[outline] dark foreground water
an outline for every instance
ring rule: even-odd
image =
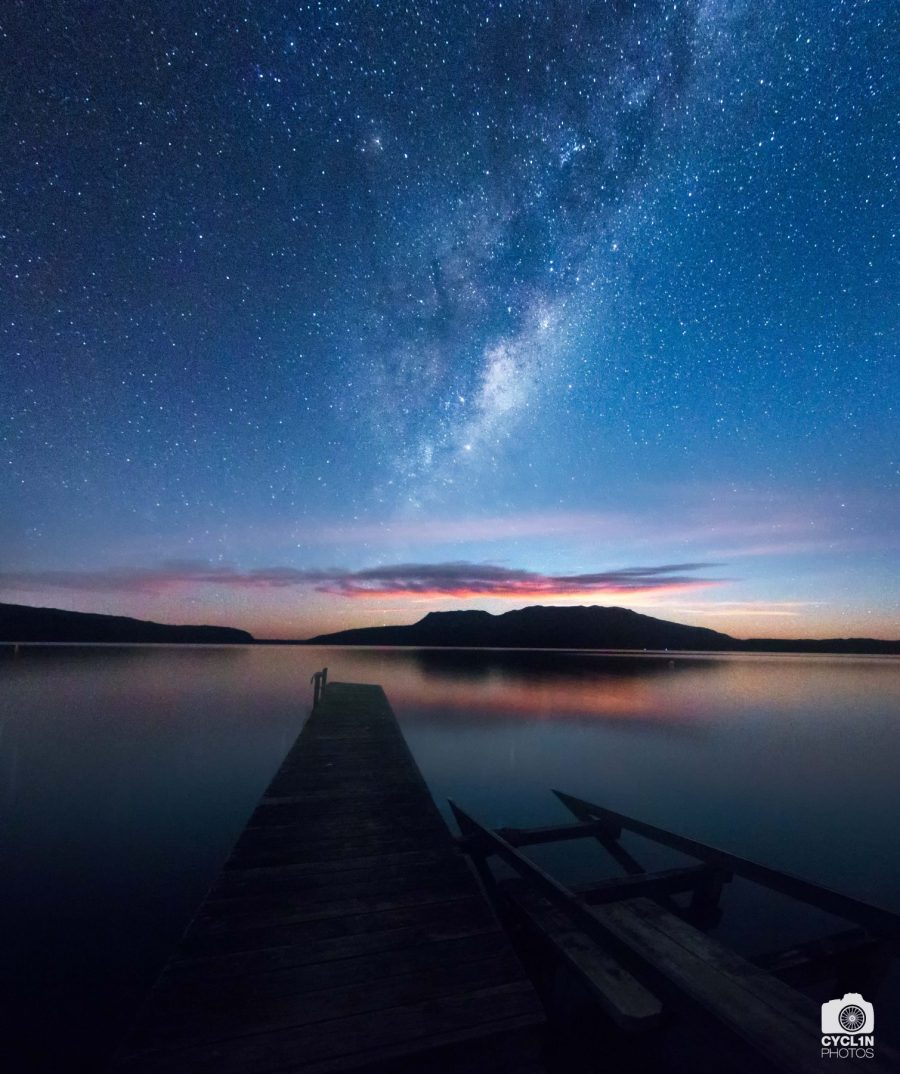
[[[295,648],[27,647],[0,650],[0,1010],[0,1071],[95,1071],[121,1035],[139,1000],[162,965],[307,715],[312,671],[327,664],[332,678],[382,683],[438,803],[450,797],[492,825],[546,824],[568,817],[549,790],[556,787],[900,911],[900,660],[890,658],[633,655],[412,650],[338,650]],[[741,882],[726,890],[724,919],[717,934],[749,954],[841,928],[841,923]],[[569,843],[539,855],[565,880],[597,878],[614,872],[600,851]],[[876,1008],[881,1029],[900,1022],[896,979],[891,979]],[[677,863],[677,857],[635,838],[628,846],[649,868]]]

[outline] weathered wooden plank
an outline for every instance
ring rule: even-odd
[[[368,1058],[384,1048],[397,1048],[397,1054],[421,1052],[462,1039],[476,1040],[513,1023],[524,1026],[534,1025],[534,999],[531,984],[519,982],[448,996],[440,1004],[426,999],[409,1005],[335,1019],[325,1023],[233,1038],[228,1041],[169,1051],[161,1050],[124,1053],[118,1068],[125,1074],[212,1074],[271,1074],[288,1070],[300,1072],[312,1063],[340,1059],[347,1069],[364,1069]]]
[[[687,980],[693,980],[696,987],[721,988],[720,1004],[726,1008],[732,1029],[777,1064],[783,1062],[785,1070],[821,1071],[821,1059],[815,1049],[820,1047],[820,1006],[748,960],[699,932],[686,922],[646,899],[637,899],[629,903],[617,903],[600,909],[615,917],[620,907],[625,907],[625,931],[631,929],[635,935],[646,927],[649,941],[664,958],[669,957]],[[880,1043],[875,1059],[866,1059],[867,1069],[883,1074],[900,1069],[900,1057],[891,1047]],[[772,1014],[781,1025],[773,1038],[770,1026]],[[704,966],[709,975],[709,982],[703,980]],[[734,986],[722,989],[722,979]]]
[[[251,868],[320,863],[324,867],[343,858],[341,848],[333,844],[318,844],[307,851],[289,844],[278,847],[260,848],[254,850],[242,850],[239,856],[236,855],[229,868]],[[375,847],[370,843],[358,840],[347,844],[345,851],[355,854],[363,854],[367,848],[379,850],[386,855],[402,853],[414,849],[418,842],[414,837],[386,841],[379,841]]]
[[[325,958],[317,960],[315,947],[306,945],[250,952],[248,957],[224,956],[170,964],[164,975],[166,1003],[187,1001],[200,988],[212,995],[232,995],[251,987],[256,995],[310,992],[352,983],[361,984],[411,972],[439,963],[461,964],[509,952],[506,937],[493,928],[443,940],[430,940],[412,932],[407,937],[391,935],[384,949],[358,954],[324,949]]]
[[[473,892],[470,896],[456,900],[446,900],[415,906],[394,908],[350,915],[323,915],[301,920],[284,921],[254,928],[212,932],[191,929],[182,942],[181,952],[192,955],[224,953],[364,934],[371,932],[385,932],[414,926],[429,927],[433,934],[447,923],[452,929],[454,921],[462,920],[477,926],[492,923],[493,919],[481,895]]]
[[[430,817],[424,817],[412,814],[407,810],[390,808],[378,809],[378,817],[372,817],[370,812],[339,813],[335,815],[315,814],[292,821],[246,828],[239,842],[243,847],[282,845],[286,843],[301,845],[306,841],[323,842],[327,840],[344,841],[348,836],[355,840],[375,838],[390,838],[393,832],[399,832],[403,835],[426,833],[433,836],[433,823]]]
[[[659,1025],[662,1009],[661,1002],[601,946],[581,929],[576,928],[566,915],[545,898],[529,887],[525,881],[517,878],[503,881],[498,885],[501,892],[518,910],[543,942],[551,948],[555,957],[576,974],[607,1015],[626,1033],[648,1032]]]
[[[380,1046],[367,1051],[363,1067],[359,1063],[359,1055],[341,1056],[303,1065],[301,1074],[346,1074],[363,1070],[368,1074],[481,1074],[546,1074],[546,1069],[540,1059],[540,1040],[533,1027],[522,1019],[513,1017],[478,1028],[477,1035],[467,1032],[448,1033],[430,1038],[428,1043],[411,1055],[404,1046]],[[297,1074],[297,1068],[292,1068],[279,1074]]]
[[[358,778],[351,775],[340,774],[334,777],[334,784],[343,786],[344,790],[340,797],[340,803],[365,803],[370,805],[401,796],[416,795],[420,781],[411,779],[390,782],[390,791],[359,785]],[[331,790],[324,792],[317,791],[314,786],[305,782],[302,792],[285,795],[264,795],[260,800],[259,807],[268,806],[288,806],[294,804],[318,803],[324,807],[333,808],[335,803]]]
[[[451,904],[438,920],[430,925],[419,923],[401,928],[371,931],[272,946],[227,952],[175,957],[169,965],[165,975],[171,980],[202,978],[211,980],[233,975],[256,974],[302,966],[309,967],[332,963],[336,964],[367,956],[419,948],[474,937],[489,945],[498,934],[495,921],[487,914],[481,923],[472,924],[468,906],[463,913],[455,912],[456,904]]]
[[[296,897],[327,898],[340,898],[348,887],[359,896],[381,892],[402,890],[417,885],[423,886],[465,881],[469,874],[463,860],[443,858],[438,859],[431,858],[421,862],[406,862],[398,867],[389,865],[381,868],[375,865],[340,871],[295,873],[297,867],[287,866],[265,869],[230,870],[221,874],[207,897],[207,902],[278,894],[284,892]]]
[[[429,844],[424,832],[393,836],[389,833],[367,837],[348,835],[344,842],[333,838],[304,842],[289,838],[258,846],[247,842],[237,847],[224,868],[238,868],[295,864],[306,862],[328,862],[341,858],[359,856],[375,853],[389,855],[412,851]]]
[[[686,963],[691,959],[706,966],[711,992],[717,988],[725,998],[721,1006],[729,1006],[728,996],[738,987],[742,1002],[753,996],[805,1031],[815,1028],[811,1024],[818,1009],[807,997],[791,989],[740,955],[709,937],[648,899],[637,898],[621,904],[615,903],[596,908],[596,913],[604,915],[604,921],[616,921],[623,935],[641,938],[642,944],[663,962],[669,958],[673,974],[687,976]],[[698,990],[707,983],[701,975],[698,979]],[[622,914],[617,914],[618,905],[626,906]]]
[[[379,850],[398,844],[428,842],[432,833],[431,825],[420,822],[411,821],[398,827],[370,825],[357,828],[349,824],[343,827],[332,822],[303,826],[279,827],[275,829],[257,829],[243,837],[235,847],[235,858],[247,858],[254,855],[302,853],[307,860],[313,860],[314,851],[321,850],[325,858],[334,856],[334,851],[343,851],[345,847],[366,846]]]
[[[270,887],[260,891],[245,891],[225,897],[208,898],[197,916],[197,922],[239,920],[281,913],[296,915],[300,913],[309,918],[342,914],[371,913],[390,908],[444,901],[471,896],[471,885],[468,878],[448,873],[432,877],[421,874],[408,878],[376,879],[352,884],[295,892],[286,887],[279,889]]]
[[[329,798],[335,802],[359,793],[359,784],[357,780],[348,778],[344,772],[332,771],[317,774],[312,778],[303,778],[304,774],[302,769],[294,773],[287,773],[277,782],[272,784],[269,790],[275,800],[293,797],[301,797],[296,793],[302,788],[307,797]],[[406,779],[408,775],[405,766],[400,766],[387,764],[380,766],[380,772],[385,781],[392,785],[407,786]]]
[[[298,878],[326,878],[353,871],[370,870],[388,870],[403,871],[407,866],[434,865],[446,860],[446,853],[437,848],[430,848],[399,852],[394,854],[376,854],[341,857],[328,862],[308,862],[271,866],[257,866],[235,867],[220,874],[217,883],[227,878],[237,880],[243,877],[249,878],[259,875],[285,876],[292,875]]]
[[[292,824],[296,825],[325,816],[358,823],[372,816],[373,806],[378,806],[379,815],[391,815],[395,813],[402,818],[416,809],[421,799],[421,789],[410,783],[407,790],[397,790],[392,794],[344,795],[336,798],[331,792],[265,800],[255,809],[248,822],[247,829]]]
[[[198,989],[187,1002],[168,1001],[154,1009],[152,1022],[143,1037],[139,1029],[134,1038],[135,1047],[171,1048],[185,1047],[307,1025],[417,1003],[424,995],[435,1003],[446,997],[500,985],[521,981],[521,966],[508,950],[482,959],[434,963],[365,982],[354,981],[316,990],[293,991],[286,980],[276,982],[284,987],[259,993],[253,980],[244,988],[225,993]]]
[[[413,1055],[391,1046],[376,1049],[369,1053],[365,1067],[366,1074],[545,1074],[545,1068],[539,1060],[540,1042],[533,1028],[513,1018],[493,1023],[477,1039],[467,1035],[448,1035],[446,1042],[433,1038],[433,1046]],[[360,1070],[352,1056],[317,1062],[304,1069],[304,1074],[333,1074]]]
[[[299,924],[307,922],[381,913],[446,903],[455,899],[464,900],[473,897],[470,883],[456,882],[442,886],[413,887],[404,891],[366,897],[346,896],[340,899],[308,900],[289,897],[273,897],[266,899],[223,900],[205,903],[195,919],[194,928],[206,934],[264,928],[277,924]]]

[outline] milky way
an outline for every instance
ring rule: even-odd
[[[5,111],[0,158],[3,385],[0,537],[7,598],[97,607],[71,596],[106,591],[53,578],[166,576],[170,562],[210,563],[213,572],[352,573],[408,564],[430,579],[451,563],[554,579],[685,562],[724,562],[721,594],[683,608],[687,617],[829,607],[830,619],[889,631],[900,601],[893,570],[900,506],[895,221],[896,12],[889,2],[319,3],[95,4],[14,0],[0,12]],[[232,619],[228,585],[211,605],[189,571],[171,616],[199,608]],[[276,633],[307,621],[279,606]]]

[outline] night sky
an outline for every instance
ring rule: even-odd
[[[697,2],[361,3],[7,0],[0,9],[0,355],[0,600],[250,628],[261,636],[292,637],[353,625],[412,621],[433,608],[481,607],[496,611],[537,603],[611,603],[748,636],[900,635],[900,366],[897,361],[897,13],[893,2]]]

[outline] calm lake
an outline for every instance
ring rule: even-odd
[[[3,923],[0,982],[8,1026],[0,1041],[0,1068],[10,1072],[95,1070],[112,1048],[191,916],[309,711],[311,672],[327,664],[330,679],[382,683],[436,800],[443,809],[449,796],[490,825],[537,825],[570,819],[550,791],[557,788],[900,911],[900,658],[879,658],[370,649],[101,647],[0,647],[0,905]],[[758,953],[843,927],[840,922],[739,881],[726,888],[723,921],[715,933],[746,953]],[[589,880],[617,872],[602,851],[579,843],[534,852],[564,880]],[[680,863],[678,856],[636,838],[626,845],[648,868]],[[897,1012],[895,977],[882,995]]]

